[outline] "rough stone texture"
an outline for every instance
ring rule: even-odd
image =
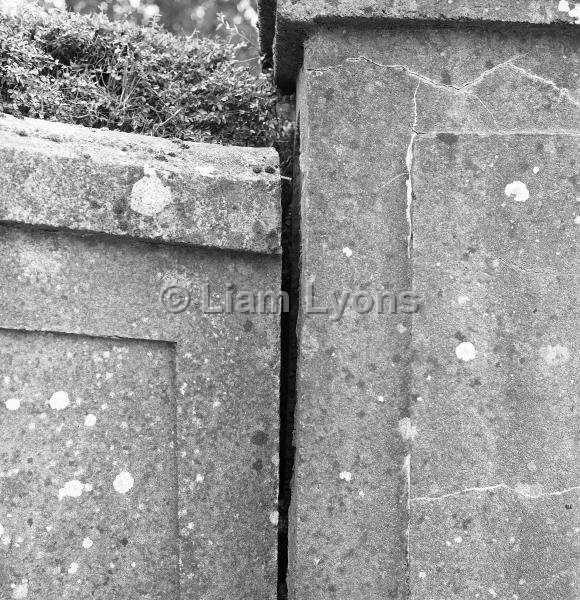
[[[280,216],[278,155],[273,149],[245,148],[184,142],[86,128],[43,121],[0,116],[0,164],[5,165],[0,174],[0,220],[22,222],[168,242],[275,254],[280,252]]]
[[[425,309],[413,324],[415,399],[411,417],[415,429],[411,458],[411,496],[433,500],[412,500],[411,561],[414,597],[437,597],[460,600],[478,593],[494,597],[567,600],[578,596],[580,553],[578,498],[580,491],[580,462],[578,404],[579,341],[578,336],[578,214],[578,135],[497,135],[421,136],[415,145],[413,172],[413,259],[414,287],[425,291]],[[531,194],[525,202],[506,196],[505,189],[515,181],[521,181]],[[464,343],[473,344],[477,355],[466,363],[455,352]]]
[[[44,600],[76,598],[227,599],[272,599],[276,596],[279,316],[271,314],[204,314],[199,306],[204,283],[212,285],[212,307],[223,301],[228,282],[238,290],[279,290],[279,256],[162,243],[144,227],[133,239],[104,235],[100,209],[86,204],[83,224],[95,223],[94,233],[76,233],[77,210],[65,187],[62,197],[50,201],[58,206],[58,229],[52,219],[13,219],[3,225],[0,237],[0,409],[3,426],[0,436],[0,522],[2,528],[0,596]],[[191,304],[180,313],[179,298],[163,293],[174,285],[190,292]],[[70,405],[58,410],[50,405],[55,391],[67,391]],[[131,474],[133,487],[122,494],[116,489],[129,481],[123,471]],[[242,160],[245,150],[208,149],[208,153],[233,152]],[[268,205],[274,207],[278,194],[275,184],[269,192]],[[3,198],[19,191],[0,187]],[[14,150],[25,156],[22,137]],[[100,164],[105,180],[110,166],[107,162]],[[86,536],[94,543],[89,550],[82,545]],[[248,150],[248,163],[261,151]],[[127,144],[140,139],[128,135]],[[95,200],[105,201],[102,190]],[[271,177],[262,175],[265,187]]]
[[[348,310],[338,324],[321,315],[301,315],[296,470],[294,482],[290,572],[291,598],[459,600],[473,597],[570,600],[578,592],[576,503],[579,482],[576,395],[577,314],[572,308],[577,290],[577,227],[579,102],[578,97],[578,37],[569,29],[502,27],[454,28],[425,27],[366,30],[355,28],[316,29],[305,45],[305,65],[298,87],[301,139],[302,286],[315,279],[318,297],[340,289],[411,288],[425,297],[419,315],[358,315]],[[462,363],[456,355],[458,345],[474,343],[476,360]],[[525,202],[521,201],[523,183],[531,195]]]
[[[2,367],[2,398],[20,398],[21,408],[9,412],[2,403],[0,445],[2,449],[0,522],[4,531],[0,553],[0,596],[11,599],[14,587],[28,582],[28,598],[127,598],[129,592],[141,598],[176,598],[179,584],[177,530],[177,475],[173,449],[176,425],[173,345],[162,342],[125,341],[47,333],[0,330],[0,363]],[[114,480],[123,471],[130,472],[137,484],[130,493],[120,494],[114,490]],[[62,410],[52,409],[48,403],[53,393],[66,390],[72,405]],[[64,496],[66,485],[80,487],[81,497]]]
[[[390,26],[395,22],[416,21],[419,28],[422,22],[438,22],[444,25],[465,21],[487,25],[491,23],[568,24],[580,24],[580,10],[574,2],[564,4],[558,0],[511,0],[499,3],[488,0],[261,0],[260,4],[262,45],[265,52],[273,46],[277,81],[284,87],[293,87],[302,61],[302,43],[320,24],[370,28]],[[272,14],[276,10],[275,36]]]
[[[502,487],[451,496],[440,500],[418,501],[413,503],[411,534],[412,545],[411,598],[446,600],[463,600],[467,598],[546,600],[573,600],[578,598],[580,552],[579,535],[580,512],[579,507],[580,493],[578,489],[563,493],[531,498]]]

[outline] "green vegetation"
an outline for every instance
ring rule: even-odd
[[[155,24],[144,27],[109,21],[104,15],[88,16],[65,12],[47,12],[30,8],[14,16],[0,15],[0,111],[11,114],[156,136],[234,145],[275,146],[280,150],[284,161],[284,148],[288,146],[289,126],[278,118],[276,111],[276,91],[270,75],[258,73],[236,59],[240,44],[194,36],[174,36]]]

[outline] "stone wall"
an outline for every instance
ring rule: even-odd
[[[436,600],[479,598],[569,600],[578,596],[579,558],[578,334],[578,226],[579,40],[572,3],[522,1],[497,5],[484,2],[278,2],[276,53],[278,81],[289,86],[302,60],[297,86],[300,135],[301,293],[315,286],[317,300],[339,298],[345,291],[370,293],[408,290],[423,297],[418,313],[346,310],[340,320],[303,305],[299,326],[298,391],[288,581],[292,600],[406,598]]]
[[[280,206],[277,155],[271,150],[191,144],[6,117],[0,118],[0,412],[0,597],[56,600],[67,598],[236,599],[276,597],[277,551],[279,315],[266,311],[236,309],[237,292],[278,292],[280,285]]]

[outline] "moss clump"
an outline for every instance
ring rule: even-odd
[[[109,21],[103,16],[82,16],[74,13],[46,12],[34,8],[12,16],[0,15],[0,111],[17,116],[24,116],[185,140],[256,146],[278,146],[287,133],[276,114],[276,91],[269,74],[257,74],[235,60],[238,45],[195,36],[177,37],[155,25],[143,27]]]

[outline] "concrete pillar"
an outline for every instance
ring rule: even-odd
[[[277,593],[279,316],[260,303],[260,295],[280,289],[280,193],[277,158],[274,150],[185,143],[145,136],[5,116],[0,119],[0,592],[1,600],[130,599],[274,600]]]
[[[312,313],[304,302],[300,320],[296,456],[291,523],[289,581],[292,600],[476,599],[567,600],[580,595],[579,551],[578,352],[578,258],[575,238],[580,219],[578,176],[578,8],[565,2],[437,2],[305,1],[278,0],[275,53],[278,82],[288,88],[296,80],[299,111],[303,296],[314,294],[317,307],[353,291],[342,318]],[[363,312],[353,296],[359,289],[375,297],[389,290],[399,295],[394,310]],[[422,296],[420,310],[412,315],[401,291]]]

